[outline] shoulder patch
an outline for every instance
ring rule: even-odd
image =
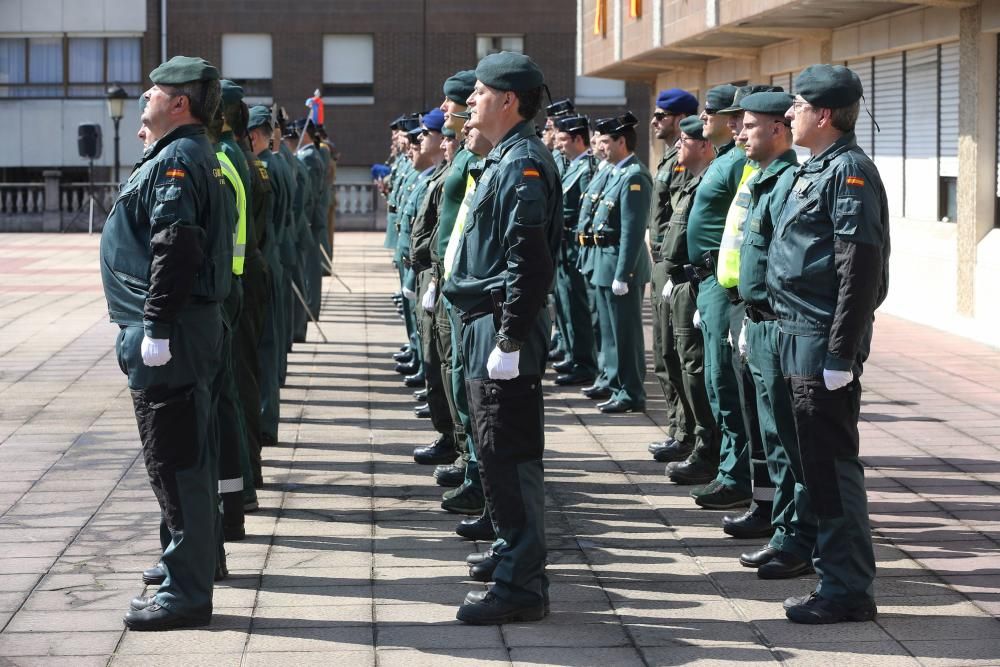
[[[678,172],[682,172],[686,171],[686,167],[679,165],[675,165],[673,169],[673,170],[676,174]]]
[[[186,177],[186,174],[183,170],[175,168],[170,168],[165,171],[164,175],[168,178],[177,178],[182,179]]]
[[[540,173],[537,169],[531,168],[527,168],[522,171],[522,175],[526,177],[540,178]]]
[[[846,184],[857,187],[864,187],[865,181],[862,177],[854,176],[848,176],[846,179]]]
[[[639,191],[643,190],[641,184],[635,183],[637,184],[632,184],[629,186],[629,190],[632,191]]]

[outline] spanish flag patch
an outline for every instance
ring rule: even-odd
[[[685,167],[680,165],[676,165],[673,170],[676,173],[680,172],[684,172],[686,169]]]
[[[848,185],[859,187],[863,187],[865,185],[865,181],[863,178],[855,176],[848,176],[846,179],[847,186]]]
[[[523,170],[522,175],[526,177],[531,177],[538,178],[540,177],[540,173],[537,169],[529,168]]]
[[[641,184],[631,184],[629,188],[630,191],[640,191],[643,189],[642,188]]]
[[[185,178],[186,174],[183,170],[179,169],[172,169],[165,170],[165,176],[168,178]]]

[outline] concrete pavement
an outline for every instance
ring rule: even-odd
[[[158,558],[157,507],[145,477],[130,400],[113,352],[115,328],[108,323],[97,266],[96,235],[0,235],[0,666],[15,665],[330,665],[558,664],[567,665],[789,664],[794,665],[1000,665],[1000,350],[885,316],[878,317],[874,349],[865,373],[861,431],[879,568],[876,590],[880,613],[877,622],[826,627],[799,627],[784,620],[780,600],[811,590],[812,578],[764,583],[735,560],[739,552],[759,545],[725,537],[719,527],[723,513],[697,509],[683,488],[670,484],[644,448],[662,435],[663,403],[653,400],[647,415],[604,416],[575,391],[546,387],[548,519],[552,614],[542,623],[480,628],[457,625],[453,612],[470,588],[462,558],[480,545],[462,541],[451,532],[458,518],[438,509],[441,489],[411,457],[412,447],[432,440],[429,422],[413,419],[411,398],[388,358],[404,337],[389,297],[394,275],[378,234],[339,234],[335,268],[354,293],[328,278],[321,322],[330,344],[322,344],[310,324],[309,342],[295,347],[283,396],[280,446],[264,450],[266,488],[259,492],[261,511],[247,517],[248,540],[228,545],[230,577],[216,588],[214,622],[205,629],[154,634],[124,632],[120,621],[130,598],[144,591],[137,574]]]

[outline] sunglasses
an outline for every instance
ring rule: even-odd
[[[672,112],[667,112],[657,111],[652,114],[653,118],[658,121],[662,121],[664,118],[675,116],[680,114]]]

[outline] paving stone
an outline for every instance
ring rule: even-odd
[[[377,647],[382,648],[455,649],[471,647],[483,649],[495,648],[502,649],[504,644],[497,626],[470,626],[446,624],[427,623],[419,625],[380,624],[377,636]]]
[[[893,641],[857,642],[853,640],[842,641],[835,646],[827,644],[811,644],[807,643],[783,644],[776,651],[786,665],[798,665],[809,667],[819,664],[833,664],[849,667],[917,667],[921,663],[910,655],[903,646]]]
[[[66,628],[54,628],[60,631],[47,631],[15,632],[7,629],[0,636],[0,656],[68,656],[111,655],[123,634],[120,616],[117,629],[106,631],[93,631],[81,632]]]

